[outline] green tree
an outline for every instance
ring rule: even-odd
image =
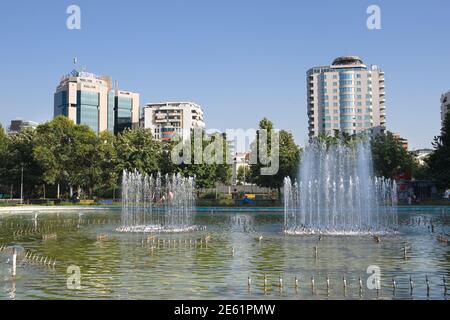
[[[170,165],[166,165],[185,176],[196,176],[196,185],[198,189],[210,188],[215,187],[217,183],[222,183],[226,184],[230,182],[232,173],[231,155],[225,135],[218,133],[208,136],[204,130],[199,131],[192,130],[191,141],[173,141],[170,145]],[[176,165],[172,163],[172,153],[177,152],[180,159],[184,159],[181,163]],[[201,141],[196,143],[195,139],[199,139]],[[183,152],[190,152],[190,154],[183,154]]]
[[[403,147],[400,141],[394,137],[392,133],[388,132],[387,134],[378,134],[371,142],[371,146],[375,172],[378,176],[382,176],[391,179],[401,174],[411,173],[414,167],[414,159]]]
[[[160,161],[162,157],[162,150],[161,143],[153,138],[152,132],[148,129],[139,128],[137,129],[126,129],[116,137],[116,144],[115,148],[118,156],[118,161],[116,169],[119,176],[123,170],[131,171],[135,169],[142,173],[151,174],[156,174],[160,169]]]
[[[102,169],[101,164],[103,160],[99,148],[101,144],[97,134],[87,126],[83,125],[75,125],[73,132],[73,136],[70,142],[71,146],[70,150],[71,154],[71,161],[69,162],[71,166],[71,171],[68,175],[69,186],[76,186],[80,187],[88,192],[90,197],[92,197],[95,191],[101,184]]]
[[[249,166],[243,165],[244,166],[240,166],[237,171],[237,179],[239,183],[239,184],[250,183],[252,182],[251,170]]]
[[[41,165],[43,169],[43,180],[47,183],[53,185],[65,185],[70,187],[79,186],[88,189],[91,194],[98,180],[99,172],[96,146],[98,141],[97,135],[88,127],[84,125],[77,125],[68,118],[60,116],[48,122],[37,127],[35,140],[34,155]]]
[[[228,144],[226,134],[215,134],[213,138],[218,144],[223,146],[222,157],[221,155],[221,160],[216,166],[216,183],[221,183],[226,185],[230,184],[232,176],[232,158],[231,151]]]
[[[5,166],[6,156],[7,140],[8,142],[7,137],[2,125],[0,123],[0,187],[6,184],[6,180],[5,182],[4,178],[6,175],[6,170]]]
[[[251,174],[252,178],[258,186],[274,188],[278,189],[278,194],[281,198],[281,187],[283,186],[284,178],[289,177],[292,179],[297,179],[299,164],[302,150],[295,142],[293,135],[285,130],[281,130],[279,133],[279,171],[274,175],[261,175],[261,169],[265,166],[259,160],[257,164],[251,164]],[[256,141],[252,144],[253,154],[259,154],[260,148],[267,148],[269,157],[272,153],[272,148],[271,133],[273,130],[273,123],[265,117],[260,123]],[[266,141],[259,141],[260,134],[260,130],[267,130],[268,136]]]
[[[418,161],[414,160],[412,170],[412,177],[416,180],[429,180],[432,178],[429,167],[427,163],[423,164],[420,164]]]
[[[118,185],[120,178],[120,172],[118,171],[119,161],[117,154],[116,145],[116,138],[114,134],[108,131],[104,131],[99,134],[98,140],[97,153],[98,160],[97,160],[100,171],[99,174],[99,178],[98,187],[101,193],[107,190],[111,191],[112,189],[114,192]]]
[[[7,141],[7,136],[2,125],[0,123],[0,152],[4,151],[5,147],[6,149]]]
[[[445,189],[450,187],[450,113],[447,113],[446,117],[444,121],[440,136],[435,137],[433,142],[434,152],[430,156],[427,162],[429,169],[430,174],[436,182],[438,187]]]
[[[29,198],[35,195],[42,183],[42,168],[39,162],[35,158],[33,154],[35,133],[35,129],[24,129],[19,132],[9,136],[6,147],[2,164],[4,170],[2,179],[6,185],[14,185],[17,196],[22,177],[22,167],[23,169],[23,176],[24,198]]]

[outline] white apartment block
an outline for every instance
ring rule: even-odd
[[[351,135],[367,131],[373,135],[386,130],[385,82],[384,72],[376,66],[367,67],[359,57],[353,56],[344,56],[335,59],[331,66],[321,66],[310,69],[307,73],[307,105],[309,137],[315,137],[322,133],[333,135],[336,132],[346,133]]]
[[[155,139],[162,140],[170,140],[177,136],[184,140],[190,139],[191,129],[204,129],[205,126],[202,107],[200,105],[190,102],[165,102],[161,103],[150,103],[145,106],[144,111],[144,128],[151,129]]]

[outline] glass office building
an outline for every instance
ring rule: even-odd
[[[139,94],[127,91],[118,90],[112,88],[112,79],[109,77],[101,77],[91,73],[74,71],[62,79],[58,87],[54,96],[54,116],[64,116],[69,118],[77,124],[87,125],[97,133],[107,130],[116,133],[120,132],[126,128],[132,128],[138,126],[139,122]]]
[[[129,97],[117,96],[115,98],[115,133],[121,132],[127,128],[132,128],[133,103],[133,99]]]

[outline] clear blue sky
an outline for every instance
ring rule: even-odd
[[[53,94],[61,76],[71,71],[74,56],[91,72],[113,76],[123,90],[138,91],[141,95],[141,103],[178,100],[196,101],[204,107],[207,126],[211,128],[253,128],[264,115],[273,120],[276,127],[291,130],[299,144],[304,145],[307,135],[305,71],[313,66],[330,64],[335,57],[349,54],[361,56],[366,63],[380,65],[386,74],[388,129],[400,133],[409,140],[412,148],[427,147],[440,130],[440,95],[450,89],[450,2],[446,0],[412,1],[344,0],[289,1],[277,0],[167,0],[153,1],[53,0],[33,1],[16,0],[0,2],[0,64],[2,72],[0,79],[0,121],[5,126],[15,117],[43,122],[53,116]],[[371,4],[378,4],[382,11],[382,30],[370,31],[366,28],[366,9]],[[66,7],[72,4],[80,5],[82,12],[82,30],[66,29]]]

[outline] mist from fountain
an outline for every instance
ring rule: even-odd
[[[140,232],[144,233],[161,232],[185,232],[194,231],[198,228],[193,225],[193,217],[196,199],[195,194],[195,178],[184,178],[180,174],[162,177],[160,173],[155,176],[142,174],[137,171],[132,172],[124,171],[122,182],[122,211],[121,216],[122,226],[116,231],[125,232]]]
[[[368,142],[361,141],[351,146],[346,146],[342,142],[328,146],[325,142],[314,141],[305,149],[300,166],[299,182],[293,182],[290,178],[286,178],[284,184],[285,232],[289,234],[330,234],[341,235],[382,234],[396,232],[398,223],[397,216],[397,183],[388,179],[375,177],[373,173],[373,164],[370,146]]]

